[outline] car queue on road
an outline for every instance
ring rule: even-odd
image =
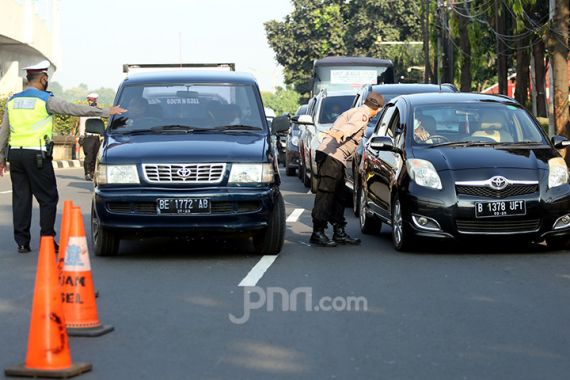
[[[570,181],[568,167],[558,151],[569,146],[570,141],[560,135],[549,138],[536,119],[512,98],[500,96],[458,93],[454,85],[390,84],[386,85],[365,85],[354,99],[353,106],[359,106],[359,98],[369,92],[386,93],[386,104],[382,112],[372,119],[358,148],[346,165],[346,191],[352,193],[354,213],[358,216],[361,231],[366,234],[378,234],[383,223],[392,227],[392,240],[396,250],[409,250],[417,247],[419,241],[426,240],[434,244],[441,244],[445,241],[485,238],[539,243],[544,241],[550,250],[568,249],[570,234]],[[301,155],[299,178],[315,192],[315,160],[305,153]],[[315,119],[301,119],[303,135],[314,129]],[[323,94],[317,94],[308,104],[316,104]],[[317,147],[324,135],[324,130],[312,145]],[[301,148],[307,151],[306,142],[302,139]]]

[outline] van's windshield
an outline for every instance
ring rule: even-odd
[[[229,127],[244,127],[251,130],[264,128],[264,123],[254,88],[250,85],[228,84],[192,84],[128,85],[123,88],[117,103],[129,111],[119,117],[114,117],[110,128],[119,128],[123,131],[147,130],[151,128],[170,126],[180,126],[201,129],[217,129]]]

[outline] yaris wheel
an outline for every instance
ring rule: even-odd
[[[393,199],[391,216],[392,226],[392,239],[394,247],[399,251],[405,251],[411,249],[411,243],[409,239],[409,232],[403,218],[402,208],[398,196]]]
[[[360,198],[359,203],[360,207],[359,214],[360,230],[365,234],[377,234],[380,232],[382,223],[379,219],[372,215],[368,214],[366,197],[364,191],[360,191]]]

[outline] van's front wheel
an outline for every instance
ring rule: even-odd
[[[256,254],[263,255],[277,255],[281,250],[284,242],[285,228],[285,210],[284,201],[281,194],[279,194],[267,228],[253,236],[253,243]]]
[[[100,225],[100,223],[96,213],[94,205],[92,205],[91,214],[91,234],[94,250],[94,254],[97,256],[114,256],[118,254],[118,251],[120,240],[116,234],[110,231],[103,229]]]

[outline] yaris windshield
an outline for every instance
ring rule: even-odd
[[[472,103],[440,104],[421,105],[413,108],[413,140],[416,145],[435,146],[444,146],[463,145],[467,146],[488,145],[528,145],[549,144],[527,112],[517,106],[491,102],[476,102]]]
[[[114,118],[110,128],[120,129],[122,132],[151,130],[162,127],[171,127],[175,126],[179,129],[186,129],[219,131],[229,127],[235,128],[240,127],[250,130],[263,129],[265,124],[262,118],[254,88],[248,85],[228,84],[171,84],[166,85],[136,85],[126,86],[121,93],[117,104],[129,110],[124,114]]]

